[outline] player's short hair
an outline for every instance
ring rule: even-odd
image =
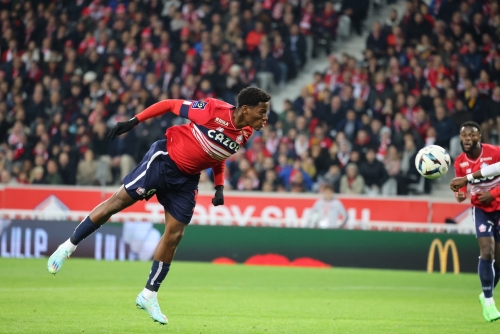
[[[466,121],[461,125],[460,130],[465,127],[469,127],[476,128],[480,135],[481,133],[481,128],[479,124],[475,122],[471,121]]]
[[[270,102],[271,97],[268,93],[261,89],[256,87],[248,87],[242,90],[241,90],[237,97],[237,103],[239,107],[246,105],[250,107],[254,107],[258,105],[262,102]]]

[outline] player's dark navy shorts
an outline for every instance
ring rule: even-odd
[[[149,200],[155,193],[159,202],[176,220],[182,223],[188,224],[191,220],[196,202],[200,175],[188,175],[180,171],[168,154],[166,147],[166,140],[160,140],[153,144],[140,163],[134,170],[123,179],[123,183],[128,194],[135,200]]]
[[[474,207],[472,209],[472,217],[475,224],[476,232],[476,237],[493,237],[497,243],[500,242],[500,234],[499,225],[500,215],[500,211],[486,212],[478,208]]]

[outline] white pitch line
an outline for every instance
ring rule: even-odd
[[[174,291],[179,290],[232,290],[273,291],[357,291],[375,290],[382,291],[390,290],[407,291],[448,291],[468,293],[468,292],[461,289],[447,289],[435,287],[426,287],[410,286],[406,287],[378,286],[355,286],[333,287],[240,287],[236,286],[230,287],[226,286],[198,287],[173,287],[169,286],[164,288],[163,291],[168,290]],[[120,290],[124,291],[129,290],[134,291],[138,289],[132,288],[105,286],[99,287],[60,287],[20,288],[6,288],[0,287],[0,292],[15,292],[48,291],[56,291],[95,290]]]

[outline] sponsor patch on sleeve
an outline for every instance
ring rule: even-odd
[[[193,101],[191,105],[191,108],[194,109],[201,109],[201,110],[205,109],[205,108],[208,103],[204,101]]]

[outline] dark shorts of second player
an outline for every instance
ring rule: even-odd
[[[168,140],[159,140],[153,144],[137,167],[123,179],[123,183],[128,194],[135,200],[148,200],[155,194],[160,204],[177,220],[182,223],[189,224],[193,215],[198,189],[200,174],[190,175],[181,172],[168,153],[166,144]]]
[[[476,237],[494,237],[495,242],[500,243],[500,228],[499,224],[500,218],[500,211],[486,212],[478,208],[474,207],[472,209],[472,217],[475,224]]]

